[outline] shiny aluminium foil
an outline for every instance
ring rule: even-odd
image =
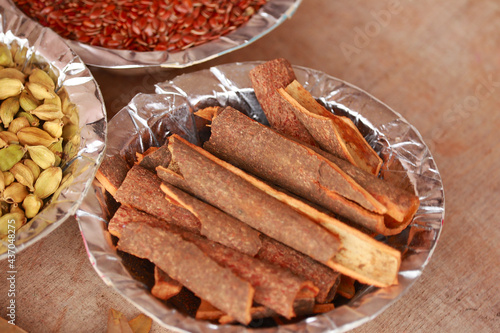
[[[123,69],[152,67],[175,68],[184,68],[210,60],[246,46],[267,34],[280,25],[294,14],[302,0],[270,0],[257,11],[246,23],[235,30],[213,41],[183,50],[174,52],[160,51],[141,52],[113,49],[90,45],[71,40],[65,40],[68,44],[83,60],[88,65],[116,70]],[[7,3],[21,13],[11,0],[0,0],[0,3]]]
[[[10,46],[14,43],[27,50],[25,63],[21,66],[28,67],[33,64],[46,69],[58,76],[56,92],[63,88],[67,91],[70,101],[77,106],[79,114],[79,126],[81,134],[81,141],[75,156],[62,167],[64,174],[71,172],[73,179],[69,186],[65,187],[57,198],[52,200],[41,212],[16,232],[15,251],[19,252],[47,235],[74,214],[90,187],[91,182],[103,156],[106,140],[107,123],[105,106],[98,86],[90,72],[82,61],[67,45],[62,39],[50,29],[44,28],[32,21],[4,7],[0,7],[0,41]],[[12,250],[13,244],[1,243],[5,252],[7,247]],[[8,251],[0,254],[0,260],[7,257]]]
[[[104,193],[97,183],[87,195],[76,214],[91,263],[104,282],[112,287],[126,299],[161,325],[173,331],[192,332],[345,332],[373,319],[395,302],[403,302],[402,296],[420,276],[431,257],[439,239],[444,219],[444,190],[440,175],[431,153],[416,129],[397,113],[384,104],[360,89],[316,70],[300,67],[294,67],[297,78],[320,102],[332,112],[350,117],[384,161],[382,176],[389,181],[398,183],[419,196],[422,203],[409,227],[398,235],[377,238],[402,252],[403,261],[398,276],[398,284],[387,288],[377,288],[373,286],[363,286],[351,300],[327,313],[310,317],[296,323],[271,327],[246,327],[239,325],[217,325],[189,317],[163,303],[151,295],[147,286],[135,278],[138,272],[129,270],[123,257],[117,252],[113,239],[107,230],[109,211]],[[248,73],[259,62],[224,64],[197,72],[181,75],[171,81],[156,84],[156,94],[139,94],[110,121],[110,128],[107,155],[121,154],[130,160],[136,151],[142,152],[150,146],[163,144],[170,133],[175,133],[198,145],[207,138],[198,130],[191,111],[211,105],[232,106],[266,125],[266,119],[252,89]]]

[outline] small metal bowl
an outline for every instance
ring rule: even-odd
[[[84,63],[68,46],[60,37],[51,30],[43,27],[22,15],[4,7],[1,8],[0,41],[10,46],[15,41],[20,46],[27,49],[26,63],[35,62],[48,66],[52,72],[58,76],[56,90],[65,89],[71,102],[75,104],[79,111],[79,124],[81,140],[75,157],[61,166],[64,172],[72,171],[73,181],[63,189],[57,198],[52,200],[33,218],[16,232],[15,243],[0,244],[11,251],[20,252],[49,234],[75,213],[91,186],[92,180],[102,159],[106,142],[107,124],[105,107],[98,85]],[[0,254],[0,260],[7,258],[9,251]]]
[[[82,59],[88,65],[110,69],[123,69],[157,67],[166,68],[184,68],[210,60],[246,46],[267,34],[277,27],[294,14],[302,0],[271,0],[257,11],[246,23],[230,33],[212,41],[180,51],[174,52],[161,51],[141,52],[126,50],[120,50],[94,46],[71,40],[65,40],[69,45]],[[20,13],[22,12],[9,0],[1,0],[0,3],[6,3],[15,8]]]

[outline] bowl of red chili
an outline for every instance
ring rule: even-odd
[[[302,0],[173,0],[169,1],[149,0],[78,1],[32,0],[1,0],[0,3],[15,7],[36,22],[53,30],[65,39],[71,48],[83,59],[86,64],[98,67],[118,69],[148,67],[182,68],[203,62],[244,47],[268,33],[293,15]]]

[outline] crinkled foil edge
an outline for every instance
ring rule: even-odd
[[[298,323],[270,328],[254,329],[236,325],[216,325],[188,317],[164,305],[152,296],[144,285],[133,279],[121,262],[107,230],[104,208],[99,204],[100,190],[96,187],[88,194],[77,213],[77,217],[92,265],[106,284],[112,287],[130,302],[161,325],[171,330],[187,332],[345,332],[373,319],[401,297],[419,277],[430,259],[439,239],[444,218],[444,189],[438,169],[432,156],[417,130],[400,115],[367,93],[347,83],[315,70],[301,67],[294,67],[298,80],[328,107],[334,107],[352,118],[358,126],[367,129],[366,138],[383,157],[386,163],[394,158],[401,162],[404,171],[389,169],[388,173],[401,174],[410,179],[413,188],[419,196],[421,205],[410,226],[401,233],[381,240],[403,252],[403,259],[398,278],[400,284],[386,288],[364,287],[352,300],[330,312],[305,319]],[[151,120],[159,119],[181,108],[192,110],[211,100],[221,105],[232,105],[248,113],[255,119],[265,122],[265,118],[253,94],[247,72],[259,62],[248,62],[223,65],[177,77],[172,81],[156,84],[156,94],[139,94],[110,121],[110,132],[107,151],[111,155],[123,150],[124,138],[151,130]],[[192,117],[183,117],[180,126],[188,132],[191,127]],[[186,138],[196,143],[199,138],[194,134]]]
[[[0,41],[10,45],[14,40],[20,45],[28,48],[28,59],[32,54],[38,61],[48,64],[53,71],[59,75],[56,90],[63,88],[67,91],[70,99],[77,107],[79,111],[79,125],[81,132],[81,144],[75,157],[69,161],[63,171],[70,167],[73,171],[74,179],[71,184],[62,191],[58,198],[54,200],[35,217],[16,232],[15,252],[20,252],[49,234],[75,213],[90,187],[93,178],[104,155],[107,126],[106,111],[101,93],[97,83],[88,69],[82,61],[67,45],[62,39],[50,29],[44,28],[23,16],[5,7],[0,7],[1,24],[0,29]],[[7,252],[0,255],[0,260],[7,258]]]
[[[302,0],[271,0],[263,6],[242,26],[230,33],[210,42],[176,52],[157,51],[145,52],[140,52],[125,50],[117,50],[94,46],[70,40],[65,40],[68,44],[83,60],[88,65],[117,70],[122,69],[156,67],[171,68],[183,68],[202,63],[247,46],[273,30],[294,14]],[[10,0],[0,0],[7,3],[23,15]]]

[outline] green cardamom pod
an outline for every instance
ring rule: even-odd
[[[6,187],[3,192],[2,194],[3,200],[11,204],[14,203],[21,203],[29,193],[28,188],[24,185],[17,182],[13,182],[13,183]]]
[[[11,52],[6,43],[0,42],[0,66],[9,67],[11,67],[13,64],[13,60]]]
[[[0,171],[8,171],[17,163],[21,160],[25,153],[24,149],[21,145],[13,144],[0,149]]]
[[[17,43],[14,41],[11,45],[11,53],[14,60],[14,62],[17,68],[21,68],[26,64],[28,48],[26,47],[15,47]]]
[[[59,119],[61,119],[64,115],[59,107],[55,104],[49,104],[45,103],[28,112],[38,117],[39,119],[49,121]]]
[[[1,78],[0,81],[0,100],[4,100],[10,97],[17,96],[20,94],[24,87],[22,81],[18,80],[19,79],[7,78]]]
[[[53,89],[43,84],[38,83],[34,82],[27,82],[25,85],[26,87],[37,100],[41,100],[54,98],[56,95]]]
[[[61,161],[61,165],[65,165],[72,159],[77,155],[79,144],[78,146],[73,143],[73,141],[68,141],[68,142],[64,144],[63,151],[62,159]]]
[[[55,157],[55,161],[54,166],[60,166],[63,155],[64,155],[63,150],[63,139],[61,138],[59,138],[58,142],[56,142],[50,145],[48,148],[54,153]]]
[[[43,129],[53,137],[55,138],[59,138],[62,136],[64,123],[60,120],[56,120],[52,121],[45,121],[43,125]]]
[[[34,188],[35,188],[34,194],[41,199],[45,199],[54,193],[58,188],[62,179],[62,169],[58,167],[50,167],[41,172],[37,180],[36,180]]]
[[[9,213],[20,213],[25,215],[25,213],[24,211],[18,203],[14,203],[10,205]]]
[[[0,172],[0,194],[5,188],[5,177],[3,173],[4,172]],[[0,209],[0,216],[2,212],[1,211]]]
[[[24,111],[21,111],[17,113],[15,117],[17,118],[19,117],[23,117],[27,119],[31,127],[38,127],[40,124],[40,119],[38,118],[34,115],[28,112]]]
[[[42,145],[47,147],[51,144],[57,141],[59,139],[54,138],[48,133],[42,129],[34,127],[27,127],[23,128],[16,133],[20,143],[23,145]]]
[[[19,212],[14,212],[16,213],[7,213],[0,217],[0,235],[8,235],[9,231],[7,231],[11,228],[12,222],[10,221],[15,221],[14,225],[16,231],[22,226],[26,223],[27,219],[26,219],[25,215]]]
[[[0,70],[0,78],[12,78],[20,80],[23,84],[25,81],[26,75],[21,71],[15,68],[4,68]]]
[[[13,175],[10,171],[4,171],[6,172],[1,172],[3,173],[5,185],[6,187],[13,183],[15,179]]]
[[[33,193],[26,196],[22,204],[26,218],[32,218],[38,214],[43,205],[43,201],[34,194]]]
[[[9,131],[0,131],[0,139],[1,139],[8,144],[19,144],[19,140],[16,134]]]
[[[65,140],[71,140],[75,135],[79,133],[79,127],[76,125],[72,124],[68,124],[64,126],[62,136]]]
[[[55,84],[51,77],[50,77],[48,73],[41,69],[37,68],[35,68],[31,73],[28,78],[29,82],[33,83],[37,83],[45,86],[51,89],[52,91],[55,90]]]
[[[46,104],[52,104],[57,106],[59,110],[63,111],[62,110],[62,103],[60,98],[57,94],[54,98],[50,99],[45,99],[44,102]]]
[[[35,180],[37,179],[41,171],[41,168],[32,160],[27,158],[23,160],[23,164],[27,166],[31,171]]]
[[[55,165],[56,161],[56,157],[54,153],[50,149],[46,147],[41,145],[35,146],[27,146],[26,148],[30,156],[31,160],[37,164],[41,169],[46,169]]]
[[[9,127],[10,123],[14,118],[14,117],[19,110],[20,107],[19,98],[16,96],[12,97],[10,97],[6,99],[1,103],[0,108],[0,119],[4,125],[5,129]]]
[[[67,108],[62,107],[63,113],[65,114],[64,118],[65,120],[65,124],[71,124],[75,125],[75,126],[79,124],[79,115],[77,106],[73,104],[70,105],[66,107]]]
[[[22,117],[18,117],[11,121],[11,122],[8,128],[8,131],[16,134],[21,129],[26,127],[30,127],[30,124],[27,118]]]
[[[19,99],[20,105],[23,110],[27,112],[29,112],[33,110],[41,104],[41,102],[34,98],[30,92],[28,90],[24,89],[21,93]]]
[[[14,176],[15,179],[21,184],[25,186],[32,192],[34,191],[34,187],[33,187],[35,180],[34,176],[30,168],[23,163],[22,162],[18,162],[9,170]]]

